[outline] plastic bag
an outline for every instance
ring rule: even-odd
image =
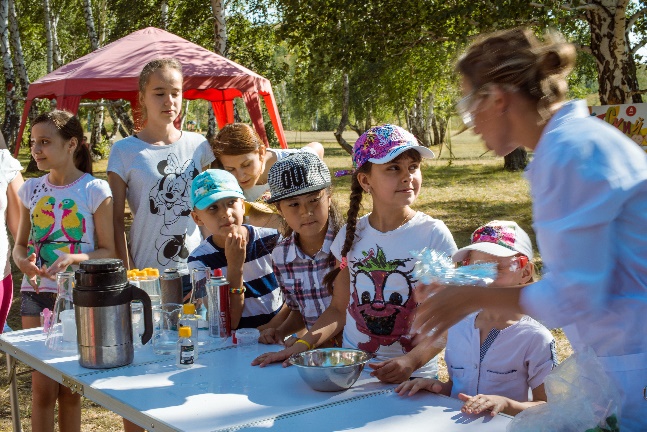
[[[451,258],[444,254],[437,251],[426,248],[418,252],[412,251],[409,253],[417,260],[414,266],[413,273],[418,282],[427,285],[436,282],[436,283],[456,285],[471,285],[486,286],[493,282],[497,276],[497,263],[485,263],[456,267]]]
[[[583,351],[572,355],[552,371],[546,378],[544,384],[548,403],[527,409],[516,415],[507,428],[507,432],[592,432],[603,431],[614,432],[619,431],[617,421],[621,398],[620,392],[605,372],[592,349],[588,348]]]

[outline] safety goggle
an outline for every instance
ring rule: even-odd
[[[515,272],[525,268],[529,260],[527,256],[519,256],[511,257],[507,263],[497,262],[499,272],[507,267],[508,271]],[[463,260],[457,264],[460,266],[491,263],[494,261],[478,260],[470,260],[469,258]]]

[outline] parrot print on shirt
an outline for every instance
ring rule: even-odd
[[[62,233],[69,243],[69,253],[73,254],[82,252],[81,251],[80,243],[86,231],[85,219],[81,213],[78,210],[77,204],[71,199],[65,199],[59,204],[59,208],[63,210],[61,221],[61,229]]]

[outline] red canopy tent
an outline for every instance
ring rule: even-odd
[[[57,99],[57,108],[77,113],[81,99],[124,99],[130,101],[133,112],[138,103],[138,77],[144,65],[150,61],[158,58],[175,57],[182,63],[184,76],[183,95],[185,99],[204,99],[211,102],[220,128],[234,121],[233,100],[237,97],[243,98],[255,128],[264,143],[268,143],[262,116],[259,95],[263,98],[281,146],[288,148],[275,100],[269,80],[227,59],[184,39],[160,29],[150,27],[135,32],[74,61],[33,82],[29,87],[15,150],[18,153],[28,113],[34,98]]]

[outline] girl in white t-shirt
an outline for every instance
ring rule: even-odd
[[[108,163],[108,180],[114,195],[115,205],[114,220],[117,255],[132,268],[157,268],[161,274],[166,268],[176,268],[182,276],[185,295],[191,290],[187,264],[188,254],[203,241],[200,231],[191,217],[190,189],[193,178],[213,162],[214,157],[207,139],[200,134],[177,129],[174,122],[181,112],[183,76],[181,62],[171,57],[151,61],[145,65],[139,77],[139,96],[141,121],[143,126],[136,134],[119,141],[113,146]],[[126,242],[124,217],[126,199],[133,216],[133,221],[129,234],[129,243]]]
[[[212,147],[216,160],[217,167],[226,170],[235,176],[245,195],[245,216],[249,224],[280,229],[281,219],[273,209],[265,204],[270,195],[268,180],[269,169],[278,161],[297,151],[310,151],[323,160],[324,152],[323,146],[317,142],[311,142],[299,150],[291,149],[273,149],[266,146],[251,126],[243,123],[234,123],[224,126],[212,141]]]
[[[554,338],[547,328],[527,315],[484,309],[465,318],[448,331],[445,359],[450,379],[446,383],[434,379],[420,378],[402,383],[396,390],[400,395],[411,395],[421,390],[447,395],[465,401],[461,411],[468,414],[479,414],[488,409],[493,416],[500,412],[513,415],[532,406],[545,403],[547,399],[543,384],[546,377],[557,364]],[[530,238],[515,222],[494,220],[474,231],[470,245],[461,249],[452,256],[453,260],[464,265],[478,263],[497,263],[498,275],[490,287],[507,287],[524,285],[533,281],[533,252]],[[528,398],[530,390],[533,398]]]
[[[373,370],[371,374],[384,382],[400,383],[408,379],[414,371],[422,368],[421,375],[435,376],[437,371],[435,357],[444,347],[411,346],[410,322],[417,306],[413,296],[417,283],[412,274],[415,261],[410,252],[430,248],[451,256],[457,249],[452,236],[445,224],[411,208],[420,191],[422,180],[420,162],[423,157],[430,158],[434,156],[430,150],[419,145],[413,135],[398,126],[384,125],[367,130],[354,145],[353,160],[356,168],[353,173],[347,224],[340,230],[331,247],[331,251],[337,259],[337,266],[324,279],[324,286],[332,292],[331,304],[305,335],[290,347],[277,353],[265,353],[252,362],[263,366],[272,362],[283,361],[293,354],[319,346],[343,328],[343,346],[362,349],[376,354],[378,362],[368,364]],[[370,214],[357,219],[363,193],[372,195],[372,210]]]
[[[20,189],[18,194],[21,201],[19,228],[13,252],[14,261],[24,275],[21,290],[22,297],[21,312],[23,329],[40,327],[40,313],[44,308],[53,309],[57,289],[55,279],[57,272],[73,270],[83,260],[114,257],[115,253],[112,223],[112,196],[107,182],[92,177],[92,162],[88,148],[81,144],[83,137],[82,125],[77,117],[66,111],[57,110],[38,116],[32,123],[30,143],[31,153],[39,169],[50,173],[38,178],[28,179]],[[59,429],[67,431],[80,430],[81,414],[79,395],[73,393],[66,387],[38,372],[32,372],[32,430],[54,430],[54,407],[58,400]]]

